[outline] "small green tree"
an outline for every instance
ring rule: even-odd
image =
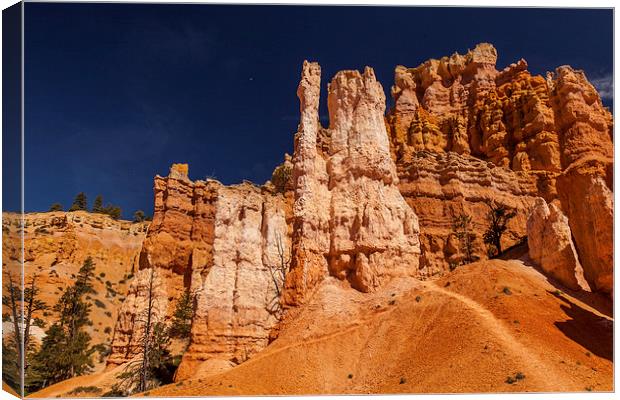
[[[49,209],[49,212],[62,211],[64,210],[64,206],[63,208],[62,204],[56,202],[51,205]]]
[[[93,288],[94,271],[95,267],[92,258],[88,257],[84,262],[78,273],[73,286],[67,288],[54,307],[59,316],[59,320],[50,326],[47,330],[40,349],[33,357],[32,367],[34,376],[38,377],[38,384],[41,388],[57,382],[90,372],[93,366],[92,355],[96,349],[90,347],[90,335],[84,330],[91,322],[89,318],[91,305],[84,300],[85,295],[95,292]]]
[[[459,250],[463,255],[461,262],[461,264],[465,264],[473,262],[476,258],[473,254],[473,242],[475,239],[475,235],[471,231],[471,225],[472,217],[466,214],[460,214],[453,219],[453,232],[459,241]]]
[[[103,211],[103,199],[102,195],[97,195],[97,196],[94,201],[92,209],[93,214],[94,213],[102,213]]]
[[[143,211],[142,210],[138,210],[134,213],[133,217],[133,221],[136,222],[141,222],[145,221],[145,215]]]
[[[120,207],[109,204],[103,208],[103,213],[107,214],[108,215],[112,218],[116,220],[120,219],[120,218],[122,214],[122,210]]]
[[[516,216],[516,210],[511,209],[504,205],[493,202],[488,202],[486,203],[489,208],[488,216],[489,222],[489,226],[483,237],[484,241],[488,246],[488,253],[490,257],[498,256],[502,253],[501,242],[501,238],[504,232],[506,231],[508,222]]]
[[[70,211],[77,211],[82,210],[86,211],[88,207],[86,194],[82,192],[81,192],[76,195],[76,196],[69,210]]]
[[[185,338],[189,337],[191,329],[191,325],[194,314],[194,306],[195,296],[189,293],[189,291],[184,291],[178,300],[173,315],[173,317],[170,328],[170,337]]]

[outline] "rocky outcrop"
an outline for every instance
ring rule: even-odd
[[[597,161],[587,161],[582,163],[576,163],[567,169],[558,179],[558,191],[562,206],[568,217],[578,254],[584,270],[584,274],[592,289],[611,294],[613,290],[613,193],[607,183],[604,167]]]
[[[537,198],[527,222],[528,246],[529,256],[547,275],[551,276],[569,288],[576,290],[589,290],[589,286],[585,280],[583,270],[579,261],[571,236],[571,231],[568,223],[568,219],[554,203],[549,205],[541,198]]]
[[[24,236],[24,264],[25,282],[29,283],[34,278],[40,291],[39,298],[52,308],[66,288],[72,285],[75,277],[86,258],[92,257],[95,267],[94,293],[89,295],[89,301],[93,305],[91,315],[93,324],[85,329],[92,339],[92,344],[109,344],[111,340],[111,330],[117,317],[117,311],[124,298],[130,280],[137,267],[138,255],[148,227],[148,222],[138,223],[113,219],[106,215],[82,211],[70,212],[56,212],[23,214]],[[17,214],[3,213],[3,220],[3,266],[10,267],[15,278],[19,279],[20,273],[10,266],[20,266],[21,247],[19,231],[21,219]],[[34,315],[48,322],[56,319],[54,310],[48,310],[45,315]],[[39,339],[43,338],[44,330],[33,326],[34,336]]]
[[[299,91],[302,107],[300,128],[292,161],[292,186],[287,179],[260,187],[249,184],[225,186],[215,181],[189,181],[186,165],[173,165],[167,178],[155,178],[155,215],[140,255],[140,271],[156,270],[158,304],[152,315],[157,320],[166,320],[172,313],[178,297],[184,289],[195,295],[196,303],[189,347],[177,372],[178,380],[200,369],[203,373],[242,362],[267,345],[280,315],[281,303],[289,306],[300,303],[318,282],[330,275],[349,281],[359,291],[370,291],[393,276],[418,275],[419,240],[417,218],[398,190],[396,168],[390,156],[389,143],[383,120],[385,99],[382,89],[369,67],[362,75],[356,71],[344,71],[336,75],[329,87],[330,128],[323,130],[318,121],[318,105],[320,85],[320,69],[317,64],[305,63]],[[139,315],[143,312],[146,272],[141,272],[119,316],[110,364],[119,364],[132,358],[139,349],[141,328]],[[274,267],[287,268],[291,267],[284,287]],[[291,168],[291,160],[286,159],[281,168]],[[293,208],[289,200],[294,194]]]
[[[301,104],[301,120],[296,140],[294,164],[295,195],[292,268],[287,278],[286,304],[296,304],[303,300],[304,294],[323,278],[329,275],[348,280],[354,288],[365,292],[373,289],[390,277],[406,275],[413,276],[418,275],[419,242],[417,217],[406,203],[398,190],[398,179],[395,166],[391,158],[388,138],[383,119],[385,108],[385,97],[372,69],[367,67],[362,75],[357,71],[341,71],[333,78],[328,89],[329,128],[324,129],[319,125],[318,114],[320,91],[320,66],[305,61],[298,93]]]
[[[612,177],[613,165],[612,116],[583,72],[564,65],[545,77],[530,75],[526,60],[520,60],[501,71],[496,70],[497,53],[491,44],[482,43],[464,55],[456,54],[436,60],[428,60],[416,68],[396,67],[393,90],[394,106],[386,118],[394,159],[399,168],[401,182],[414,181],[407,176],[409,167],[418,162],[420,150],[438,154],[449,152],[472,156],[508,170],[525,173],[519,181],[535,182],[537,191],[527,190],[529,198],[516,201],[523,204],[531,203],[531,196],[541,196],[549,203],[558,197],[568,219],[586,277],[594,290],[610,292],[612,284]],[[420,217],[423,255],[422,264],[438,271],[445,270],[446,259],[442,255],[447,240],[439,238],[442,224],[441,216],[446,205],[436,203],[429,219],[424,215],[429,202],[401,185],[402,193]],[[426,179],[427,190],[444,186],[437,176],[436,182]],[[525,217],[521,213],[519,227],[511,233],[525,234]],[[477,212],[471,211],[475,221]]]
[[[581,73],[564,68],[546,78],[531,75],[524,59],[500,71],[496,69],[497,52],[490,44],[480,44],[472,51],[426,62],[416,68],[397,67],[392,94],[396,105],[385,118],[385,95],[372,70],[338,72],[327,87],[329,126],[324,128],[319,121],[321,70],[317,63],[304,62],[298,92],[301,116],[293,154],[274,170],[271,181],[260,187],[247,183],[227,187],[216,181],[190,181],[186,164],[174,164],[168,177],[155,177],[155,215],[139,257],[140,269],[117,321],[111,365],[129,360],[136,352],[139,315],[144,307],[145,281],[153,270],[159,303],[154,311],[158,320],[169,320],[181,292],[188,291],[195,297],[195,313],[189,345],[177,374],[179,380],[198,371],[207,374],[237,365],[266,346],[277,334],[282,309],[294,318],[296,309],[326,277],[333,276],[361,292],[370,292],[398,275],[425,278],[444,273],[464,258],[452,224],[460,214],[469,214],[476,258],[487,257],[482,237],[488,225],[489,202],[517,211],[502,238],[503,249],[522,242],[527,234],[527,218],[538,197],[549,203],[560,204],[568,219],[586,279],[595,290],[608,290],[611,284],[608,265],[612,247],[593,243],[592,238],[611,244],[608,216],[612,213],[610,168],[611,118]],[[541,226],[551,226],[552,239],[532,236],[534,258],[550,273],[574,285],[583,283],[577,277],[573,282],[549,265],[549,259],[566,259],[569,233],[559,207],[536,219]],[[554,252],[544,257],[534,250],[539,243],[553,239]],[[284,283],[275,277],[273,266],[282,265],[288,272]],[[593,207],[599,217],[591,224],[585,207]],[[565,183],[574,176],[577,183],[572,189]],[[591,138],[580,137],[589,129]]]
[[[284,195],[246,183],[227,187],[214,180],[192,182],[187,175],[187,165],[174,164],[171,169],[169,177],[155,177],[155,212],[149,233],[140,254],[140,270],[119,313],[109,365],[117,365],[129,360],[139,352],[143,320],[140,316],[145,310],[147,294],[146,290],[151,271],[155,273],[156,306],[151,310],[153,321],[169,321],[182,291],[189,291],[196,301],[189,345],[177,374],[179,379],[196,372],[197,367],[207,374],[209,366],[236,365],[267,345],[271,331],[278,319],[279,303],[276,286],[282,287],[283,283],[274,279],[273,270],[279,263],[290,259],[290,203]]]
[[[437,152],[452,151],[461,154],[471,154],[500,166],[519,171],[546,171],[559,172],[569,164],[576,154],[593,151],[607,153],[610,134],[611,118],[609,111],[603,108],[597,93],[581,71],[575,71],[568,67],[562,67],[546,77],[530,75],[526,60],[521,60],[498,72],[495,66],[497,54],[492,45],[483,42],[463,56],[458,54],[438,60],[430,60],[415,68],[397,67],[395,71],[395,84],[392,89],[395,105],[387,117],[396,160],[407,159],[412,152],[423,150]],[[590,119],[590,125],[596,125],[597,135],[581,135],[579,126],[567,129],[566,124],[572,124],[572,118],[565,115],[578,115],[579,111],[589,113],[582,116]],[[574,99],[584,99],[585,103]]]
[[[203,362],[215,359],[227,361],[234,365],[239,364],[268,345],[271,331],[279,319],[279,292],[283,284],[276,269],[290,260],[290,238],[285,201],[284,197],[262,193],[259,188],[247,184],[238,186],[218,188],[215,203],[215,219],[212,249],[212,262],[193,262],[191,290],[197,295],[195,312],[191,334],[191,344],[177,373],[177,378],[182,379],[195,373],[198,367],[202,373],[208,373],[212,362],[202,366]]]
[[[562,139],[562,163],[565,171],[558,178],[557,189],[563,208],[566,212],[586,278],[594,290],[611,293],[613,289],[613,168],[612,118],[608,110],[603,108],[600,98],[592,85],[588,82],[583,73],[565,66],[557,69],[552,83],[555,117],[558,122]]]
[[[463,261],[461,246],[454,230],[454,224],[458,216],[464,214],[472,217],[470,229],[475,238],[473,242],[473,255],[479,259],[485,259],[487,255],[486,246],[483,242],[483,235],[488,226],[489,202],[495,202],[517,212],[516,216],[509,221],[508,228],[502,237],[502,248],[508,248],[519,243],[526,235],[526,224],[528,212],[545,183],[546,177],[509,170],[467,155],[460,155],[453,152],[437,153],[419,151],[411,155],[408,163],[401,162],[398,166],[399,186],[400,191],[419,219],[421,248],[420,269],[421,276],[428,277],[441,274]]]

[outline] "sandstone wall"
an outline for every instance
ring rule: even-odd
[[[519,216],[509,231],[508,245],[518,236],[524,236],[527,205],[537,195],[550,202],[558,198],[569,222],[577,250],[591,288],[609,293],[612,283],[612,239],[613,193],[612,183],[613,159],[613,120],[610,112],[602,104],[600,97],[583,72],[564,65],[545,77],[530,75],[526,60],[520,60],[501,71],[496,70],[497,53],[491,44],[481,43],[466,54],[428,60],[415,68],[396,67],[392,94],[395,104],[386,117],[392,148],[392,155],[398,166],[402,193],[419,216],[422,241],[422,263],[429,266],[429,272],[446,270],[445,245],[449,241],[445,218],[452,213],[445,210],[449,203],[430,200],[426,192],[451,191],[439,188],[464,179],[469,182],[460,186],[465,198],[475,196],[485,184],[471,186],[471,182],[486,168],[484,175],[489,175],[493,166],[504,167],[503,175],[510,176],[511,171],[526,173],[518,179],[509,178],[518,186],[529,180],[520,190],[493,183],[488,186],[485,197],[506,198],[506,205],[519,209]],[[420,151],[442,154],[448,152],[474,156],[492,164],[478,164],[474,172],[462,163],[461,168],[472,172],[446,180],[441,178],[441,173],[426,174],[424,185],[411,178],[409,170],[443,170],[442,166],[423,161],[423,167],[410,167],[420,162],[418,155]],[[474,220],[485,221],[467,201],[455,207],[469,209]],[[526,196],[518,200],[518,192],[523,192]],[[412,184],[417,190],[407,189]]]
[[[173,165],[168,177],[155,177],[155,212],[152,224],[140,255],[140,270],[131,286],[127,300],[121,308],[115,331],[113,352],[108,361],[111,366],[123,363],[135,356],[139,349],[144,319],[139,317],[145,312],[148,282],[151,271],[155,271],[156,306],[151,310],[155,322],[169,320],[183,291],[189,291],[195,298],[195,313],[187,352],[182,345],[178,351],[184,352],[183,360],[177,373],[180,380],[186,374],[194,374],[199,367],[205,370],[204,361],[216,360],[229,366],[243,361],[267,345],[271,331],[278,319],[279,301],[270,268],[280,262],[280,256],[290,260],[290,202],[284,195],[246,183],[227,187],[216,181],[189,181],[186,165]]]

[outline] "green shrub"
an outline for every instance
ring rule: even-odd
[[[98,299],[95,299],[94,304],[99,308],[104,308],[105,310],[106,306],[103,302]]]
[[[286,191],[286,187],[292,177],[292,167],[287,164],[282,164],[275,168],[272,174],[271,182],[275,187],[277,192],[282,193]]]

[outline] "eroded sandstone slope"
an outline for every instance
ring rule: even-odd
[[[95,267],[94,293],[87,300],[93,305],[91,315],[93,324],[86,329],[92,338],[92,344],[110,344],[114,325],[117,318],[117,311],[125,298],[127,284],[138,269],[138,257],[149,223],[136,223],[114,220],[106,215],[78,211],[68,212],[30,213],[24,215],[24,263],[25,281],[28,285],[33,278],[40,291],[40,297],[50,308],[54,306],[65,289],[72,284],[77,273],[86,258],[92,257]],[[3,214],[4,239],[3,246],[3,263],[19,263],[21,248],[19,240],[19,227],[21,218],[16,215]],[[50,325],[55,318],[54,310],[48,310],[44,316],[41,312],[34,316],[44,320]],[[32,333],[40,340],[45,330],[35,326]]]

